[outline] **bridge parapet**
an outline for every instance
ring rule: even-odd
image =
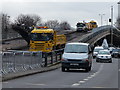
[[[89,44],[94,45],[94,43],[95,43],[102,38],[110,34],[111,34],[111,28],[113,30],[113,34],[118,35],[120,36],[120,31],[113,27],[109,25],[105,26],[104,26],[93,29],[92,33],[87,36],[78,42],[91,43]]]

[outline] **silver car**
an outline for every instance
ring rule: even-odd
[[[98,53],[97,57],[96,55],[96,62],[107,62],[112,63],[112,57],[109,50],[100,50]]]

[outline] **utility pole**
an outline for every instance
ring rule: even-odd
[[[113,24],[113,6],[111,6],[111,45],[113,45],[113,28],[112,30]]]
[[[101,27],[103,24],[103,15],[106,15],[104,14],[99,14],[99,15],[101,18]]]

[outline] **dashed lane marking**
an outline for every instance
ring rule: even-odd
[[[72,84],[72,86],[79,86],[81,84],[77,83],[73,83],[75,84]]]
[[[85,81],[79,81],[79,83],[85,83]]]
[[[72,84],[72,86],[78,86],[84,83],[90,79],[94,77],[99,73],[100,73],[100,72],[103,68],[103,64],[102,64],[97,72],[96,72],[89,76],[85,79],[82,80],[84,81],[80,81],[76,83]]]
[[[85,81],[90,80],[88,79],[82,79]]]

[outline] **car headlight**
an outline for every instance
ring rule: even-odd
[[[111,56],[107,56],[107,58],[111,58]]]
[[[97,56],[97,58],[101,58],[101,56]]]

